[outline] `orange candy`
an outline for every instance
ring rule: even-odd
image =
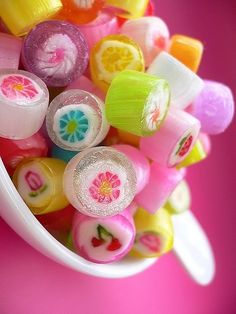
[[[124,131],[119,129],[117,129],[121,143],[129,144],[133,146],[138,148],[139,147],[140,137],[139,137],[135,135]]]
[[[202,42],[196,39],[189,37],[181,35],[175,35],[173,36],[172,36],[170,45],[169,49],[169,53],[177,59],[184,64],[194,72],[196,73],[199,67],[201,61],[203,50],[203,46]]]
[[[65,19],[73,23],[79,24],[83,24],[88,23],[94,20],[98,15],[100,11],[103,7],[105,3],[105,0],[61,0],[63,4],[63,8],[62,10],[57,17],[57,18],[61,19]]]

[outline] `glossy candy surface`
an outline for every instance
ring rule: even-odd
[[[21,39],[11,35],[10,34],[0,33],[0,69],[18,69],[19,65],[20,56],[22,44],[22,40]]]
[[[122,17],[127,18],[137,18],[143,16],[147,8],[149,0],[106,0],[106,3],[111,6],[116,8],[120,9],[120,13],[118,10],[117,14]]]

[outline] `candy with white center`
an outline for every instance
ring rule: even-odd
[[[51,212],[59,210],[65,208],[69,203],[65,196],[63,192],[62,179],[63,175],[66,165],[66,163],[60,160],[52,158],[29,158],[22,161],[17,167],[15,171],[13,177],[13,181],[19,193],[24,201],[30,209],[34,214],[42,214]]]
[[[21,53],[22,41],[21,39],[11,35],[10,34],[0,33],[0,69],[18,69],[19,65],[20,55]]]
[[[195,118],[189,114],[183,111],[173,108],[171,108],[168,113],[166,118],[162,126],[158,132],[152,136],[143,138],[140,139],[140,149],[144,154],[147,157],[163,166],[172,167],[176,165],[182,161],[188,154],[191,150],[197,139],[200,129],[200,122]]]
[[[136,176],[135,171],[131,163],[127,157],[113,148],[107,147],[99,147],[97,148],[91,148],[81,152],[72,159],[68,164],[65,171],[63,181],[65,194],[72,205],[78,210],[84,214],[89,216],[100,217],[113,216],[124,210],[132,201],[136,192]]]
[[[139,44],[141,48],[144,55],[145,63],[146,66],[149,66],[154,59],[162,50],[166,50],[168,45],[169,37],[169,32],[168,28],[166,24],[163,20],[158,17],[154,17],[146,16],[148,17],[143,17],[136,19],[132,19],[127,21],[123,24],[121,29],[121,33],[131,38]]]
[[[4,70],[0,70],[0,137],[2,137],[16,140],[19,139],[24,139],[29,137],[36,133],[42,126],[46,113],[49,101],[49,95],[48,90],[43,81],[33,74],[25,71],[17,70]]]
[[[136,229],[136,235],[134,245],[131,254],[132,256],[149,258],[156,257],[160,256],[168,252],[173,248],[173,244],[174,236],[173,227],[170,215],[165,209],[161,208],[154,214],[150,214],[145,210],[143,208],[139,208],[134,216],[134,220]]]
[[[66,86],[83,74],[87,67],[88,63],[88,46],[84,37],[77,26],[64,21],[50,20],[41,23],[31,30],[24,40],[22,52],[22,60],[25,68],[29,71],[34,73],[42,79],[48,86]]]
[[[211,81],[204,81],[204,88],[200,94],[195,100],[193,104],[191,113],[200,120],[202,126],[201,128],[202,132],[209,134],[219,134],[225,131],[232,121],[234,114],[234,101],[231,89],[227,86],[223,84],[217,82]]]
[[[170,93],[168,83],[164,80],[141,72],[126,70],[117,75],[112,82],[106,96],[105,105],[106,115],[109,123],[113,126],[117,128],[139,136],[149,136],[155,133],[165,119],[169,106]]]
[[[88,260],[97,263],[109,263],[120,260],[122,258],[129,252],[133,245],[135,234],[135,229],[133,219],[129,213],[130,212],[123,212],[115,216],[105,218],[95,217],[89,217],[77,212],[74,218],[72,230],[72,239],[75,250],[83,257]]]
[[[191,201],[190,187],[189,186],[186,180],[183,179],[176,187],[169,197],[164,207],[167,210],[172,214],[179,214],[190,209]]]
[[[58,95],[51,103],[48,110],[46,118],[46,125],[49,136],[55,144],[64,149],[72,151],[80,151],[89,147],[95,146],[103,140],[109,131],[109,126],[106,120],[104,112],[104,103],[97,97],[88,92],[82,90],[72,89],[73,90],[68,90]]]
[[[150,178],[148,183],[140,193],[135,196],[135,202],[141,207],[145,208],[149,213],[153,214],[161,207],[165,204],[168,198],[185,175],[185,171],[174,169],[176,168],[168,168],[159,166],[155,161],[150,167]]]
[[[149,162],[138,149],[134,147],[129,145],[128,145],[121,144],[117,145],[112,146],[119,151],[123,153],[129,158],[132,163],[136,173],[137,181],[137,189],[136,193],[138,193],[145,187],[149,180],[150,174],[150,166]]]
[[[198,76],[182,63],[172,56],[166,52],[162,51],[154,60],[148,68],[147,73],[167,80],[170,86],[171,94],[171,104],[175,107],[182,109],[185,109],[199,94],[203,88],[204,84],[201,78]]]

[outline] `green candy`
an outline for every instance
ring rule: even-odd
[[[113,80],[107,93],[105,104],[105,108],[107,120],[112,126],[138,136],[150,136],[156,132],[165,118],[169,107],[170,97],[170,91],[169,86],[166,80],[158,78],[158,77],[136,71],[126,70],[119,73]]]

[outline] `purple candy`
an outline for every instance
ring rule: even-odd
[[[41,23],[31,30],[24,40],[22,52],[22,59],[24,68],[40,77],[48,86],[66,86],[82,75],[87,68],[89,56],[88,49],[88,45],[84,37],[77,26],[64,21],[50,20]]]
[[[202,91],[199,95],[195,100],[192,107],[191,112],[196,118],[200,120],[201,124],[201,131],[210,134],[218,134],[224,132],[231,122],[233,118],[234,112],[234,102],[232,93],[229,87],[220,83],[212,81],[205,81],[204,87]]]

